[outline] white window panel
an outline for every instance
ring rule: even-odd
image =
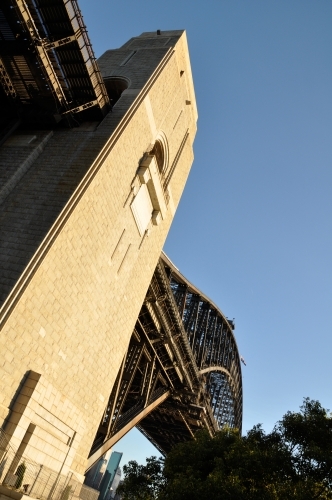
[[[131,209],[136,223],[141,236],[143,235],[148,226],[152,216],[153,208],[151,200],[148,189],[146,184],[142,184],[131,205]]]

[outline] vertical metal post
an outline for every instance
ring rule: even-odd
[[[9,474],[14,474],[15,471],[29,442],[36,427],[36,425],[31,423],[30,423],[26,431],[18,449],[16,453],[15,454],[14,458],[8,469],[6,476]],[[7,478],[5,478],[4,483],[6,479]]]
[[[155,367],[156,355],[154,355],[152,364],[151,369],[149,380],[146,393],[144,404],[144,407],[146,407],[149,399],[151,386],[153,375],[154,369]]]
[[[44,465],[40,465],[40,468],[30,489],[29,495],[33,496],[32,495],[33,489],[41,473],[43,466]]]

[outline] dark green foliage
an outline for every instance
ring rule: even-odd
[[[17,479],[15,484],[15,488],[18,489],[21,487],[25,473],[26,469],[26,466],[24,462],[22,462],[18,467],[16,471]]]
[[[241,438],[236,430],[224,429],[213,439],[204,431],[196,434],[196,441],[184,443],[175,448],[167,458],[164,472],[167,482],[164,499],[188,499],[192,500],[204,498],[219,499],[227,498],[232,499],[246,499],[269,500],[275,498],[272,478],[277,474],[279,469],[284,466],[287,453],[277,436],[273,435],[266,436],[258,425],[245,438]]]
[[[117,493],[120,494],[123,500],[153,500],[159,498],[165,482],[162,472],[163,468],[163,459],[152,456],[152,457],[146,459],[146,465],[140,465],[135,461],[131,461],[126,465],[124,465],[123,470],[126,479],[121,483],[117,489]]]
[[[205,430],[196,434],[196,439],[176,446],[167,457],[162,475],[160,462],[154,490],[151,483],[155,476],[151,475],[147,483],[148,474],[144,468],[133,461],[124,469],[125,477],[122,487],[124,500],[148,500],[152,499],[167,500],[292,500],[332,499],[332,418],[319,402],[306,398],[299,413],[288,412],[269,434],[265,433],[259,424],[242,437],[236,430],[225,428],[212,439]]]

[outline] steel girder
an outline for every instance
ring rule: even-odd
[[[101,120],[109,109],[109,98],[97,64],[82,16],[76,0],[3,0],[0,7],[0,104],[3,112],[0,118],[0,140],[6,138],[15,124],[20,123],[26,127],[53,127],[63,119],[64,125],[76,126],[80,120]]]
[[[212,435],[225,424],[242,430],[242,380],[239,354],[233,332],[234,323],[227,319],[216,306],[187,280],[163,253],[156,268],[138,318],[124,359],[112,391],[90,453],[88,469],[129,430],[135,426],[165,455],[177,443],[192,438],[198,429],[206,428]]]
[[[210,403],[219,428],[226,424],[241,429],[242,425],[242,379],[240,358],[235,338],[233,332],[235,328],[234,321],[227,319],[214,304],[183,276],[167,257],[163,255],[163,261],[169,275],[171,289],[185,328],[191,348],[201,375],[205,377],[206,388],[211,396]]]

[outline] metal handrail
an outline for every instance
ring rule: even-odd
[[[1,427],[0,430],[0,485],[10,490],[22,493],[22,494],[43,500],[70,500],[74,498],[84,500],[98,500],[99,491],[84,485],[71,473],[66,476],[39,463],[32,460],[27,456],[19,454],[17,450],[10,444],[10,438]]]

